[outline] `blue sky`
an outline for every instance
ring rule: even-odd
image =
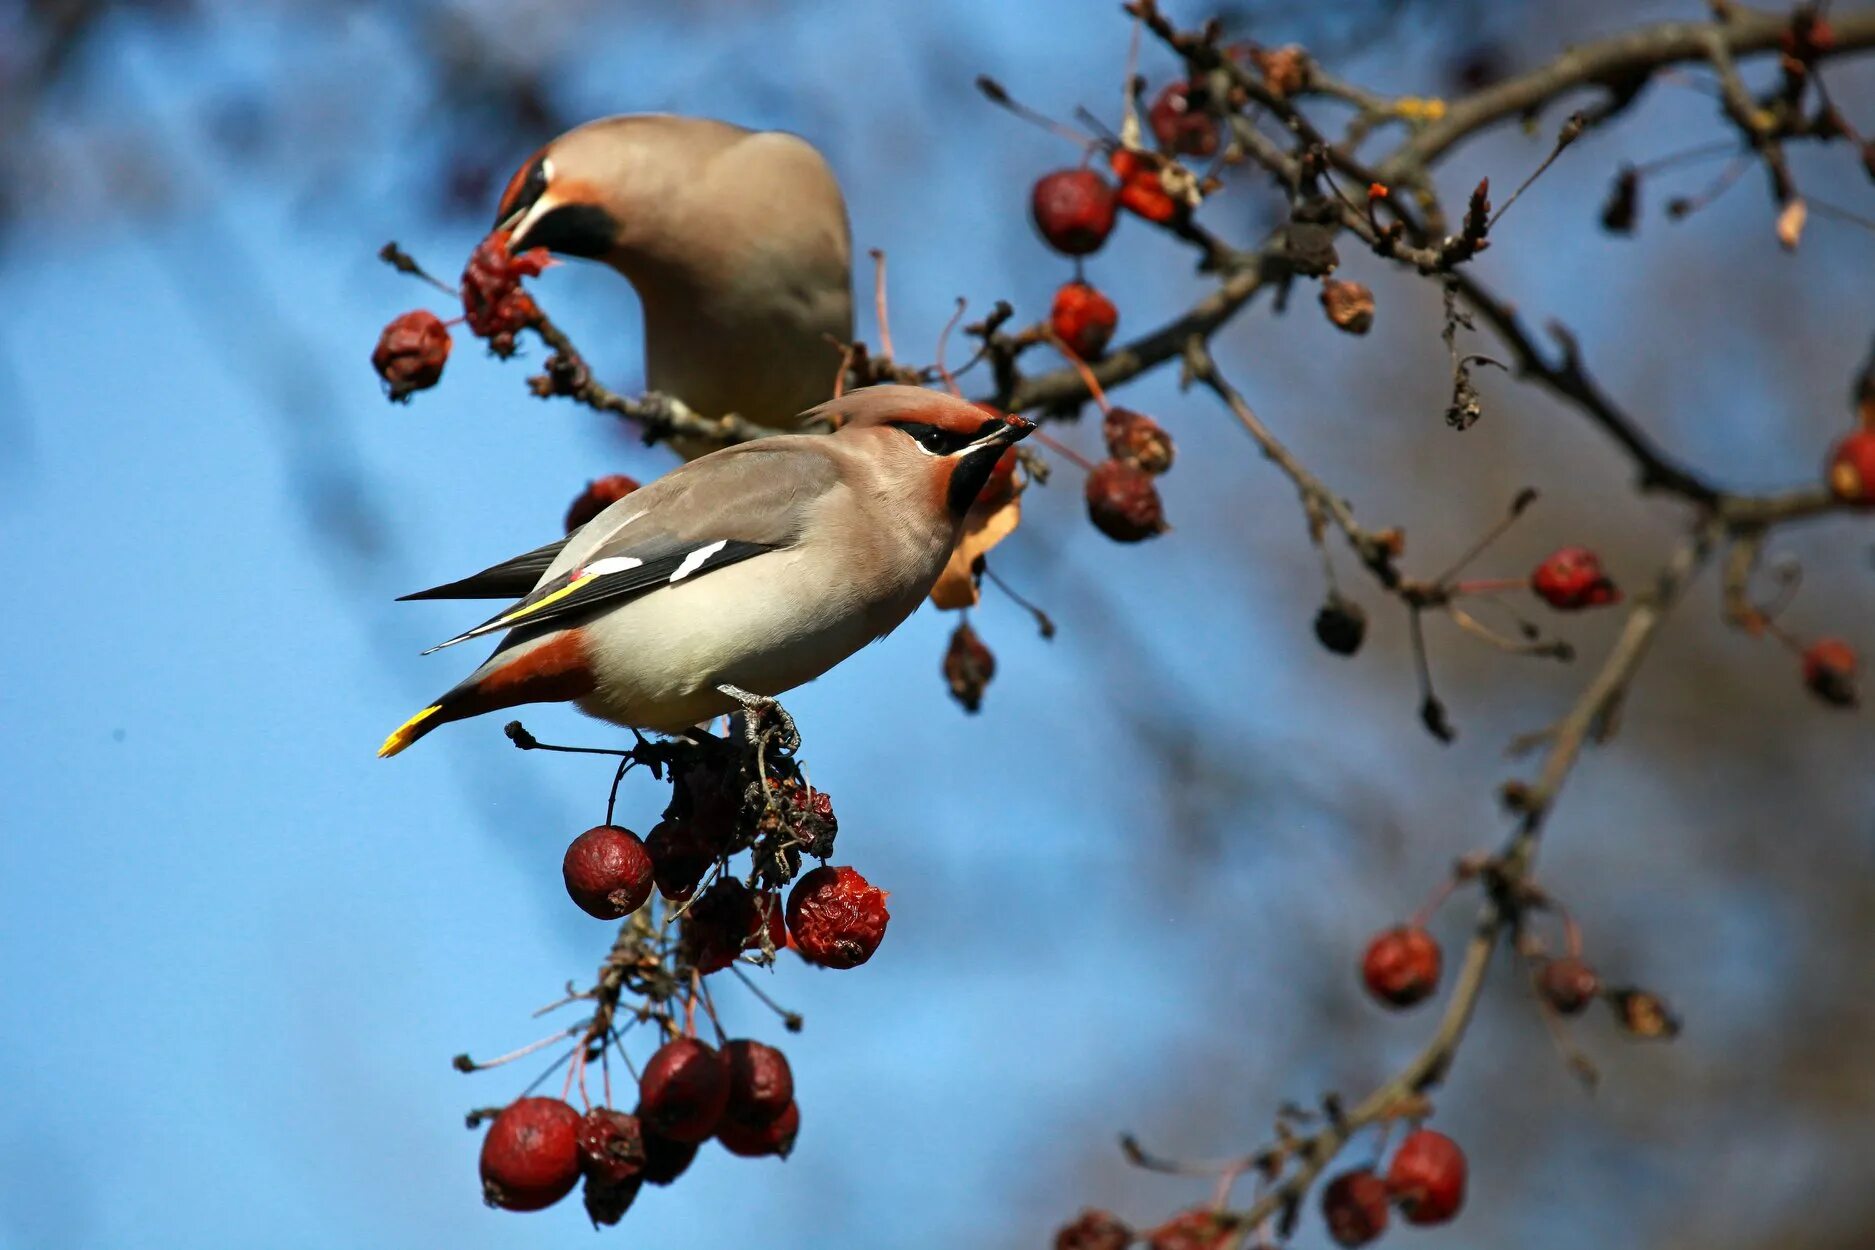
[[[392,236],[447,274],[476,236],[409,203],[395,131],[364,124],[415,90],[379,64],[385,32],[357,15],[322,24],[235,18],[216,40],[163,40],[129,23],[100,49],[92,103],[146,116],[185,194],[150,218],[47,221],[5,245],[9,324],[0,331],[0,573],[12,587],[0,760],[9,832],[0,842],[1,1247],[537,1245],[589,1236],[576,1202],[530,1219],[483,1210],[463,1110],[509,1098],[532,1070],[461,1077],[449,1056],[497,1053],[540,1035],[528,1013],[593,971],[610,932],[566,903],[555,870],[567,839],[603,814],[604,762],[513,752],[494,720],[449,727],[391,763],[372,758],[383,733],[459,674],[461,660],[416,653],[463,624],[457,607],[390,600],[542,542],[587,477],[667,464],[584,409],[527,397],[522,363],[489,361],[463,339],[441,388],[390,408],[364,361],[382,321],[431,295],[371,257]],[[1083,1202],[1110,1199],[1143,1221],[1204,1195],[1120,1169],[1110,1143],[1122,1127],[1191,1156],[1255,1145],[1279,1102],[1374,1081],[1422,1035],[1365,1007],[1349,970],[1364,933],[1413,908],[1454,854],[1497,838],[1498,743],[1561,708],[1583,673],[1525,667],[1433,637],[1463,739],[1447,752],[1417,731],[1399,621],[1376,611],[1375,643],[1353,663],[1325,655],[1307,635],[1319,577],[1290,494],[1219,414],[1160,375],[1127,392],[1180,438],[1165,540],[1120,549],[1085,527],[1073,480],[1032,494],[1028,525],[997,562],[1062,624],[1052,645],[995,596],[976,617],[1001,664],[981,717],[963,717],[937,677],[949,619],[928,613],[792,699],[815,782],[836,797],[842,856],[892,892],[893,929],[873,964],[842,975],[786,964],[767,987],[809,1020],[790,1043],[804,1114],[799,1152],[785,1164],[706,1155],[678,1186],[646,1196],[614,1237],[681,1246],[1033,1245]],[[1819,726],[1778,655],[1719,632],[1704,599],[1668,661],[1730,674],[1718,694],[1681,674],[1567,799],[1553,868],[1626,971],[1700,1004],[1701,1025],[1683,1048],[1635,1052],[1593,1032],[1613,1098],[1575,1099],[1507,976],[1478,1028],[1478,1080],[1521,1065],[1555,1135],[1514,1148],[1445,1244],[1577,1244],[1552,1218],[1566,1209],[1607,1245],[1646,1245],[1727,1165],[1710,1117],[1624,1101],[1622,1089],[1687,1088],[1737,1054],[1766,1048],[1809,958],[1803,909],[1744,878],[1689,899],[1670,884],[1700,869],[1705,835],[1771,822],[1868,866],[1867,716]],[[1046,109],[1112,108],[1126,41],[1119,19],[1055,3],[748,12],[711,30],[597,19],[567,91],[585,113],[674,107],[800,130],[824,145],[847,181],[858,242],[890,249],[898,342],[931,344],[958,294],[1036,315],[1066,271],[1028,232],[1026,183],[1068,153],[975,100],[968,76],[988,70]],[[1761,188],[1749,186],[1676,233],[1648,222],[1659,264],[1593,231],[1593,210],[1615,164],[1710,134],[1710,103],[1690,91],[1649,104],[1629,131],[1593,138],[1514,212],[1481,272],[1577,327],[1606,381],[1690,459],[1746,486],[1809,480],[1866,342],[1868,235],[1818,221],[1798,257],[1776,256]],[[1406,523],[1415,554],[1454,551],[1527,480],[1552,496],[1503,554],[1514,571],[1565,536],[1603,542],[1636,579],[1672,532],[1673,510],[1630,500],[1619,461],[1576,421],[1488,380],[1497,411],[1460,446],[1444,433],[1434,295],[1358,256],[1348,266],[1380,291],[1382,329],[1352,344],[1319,322],[1310,292],[1280,321],[1260,307],[1220,344],[1253,403],[1370,516]],[[284,73],[302,58],[324,75],[360,74],[343,199],[310,200],[287,152],[253,172],[203,140],[199,116],[220,86]],[[639,350],[631,293],[604,270],[561,267],[537,290],[609,377],[628,386]],[[1130,222],[1091,270],[1123,303],[1123,334],[1166,320],[1200,288],[1170,244]],[[1801,540],[1818,561],[1811,621],[1875,645],[1867,571],[1840,525]],[[1506,132],[1465,157],[1448,179],[1514,182],[1543,147]],[[1463,1069],[1442,1122],[1487,1137],[1507,1127]],[[1798,1161],[1841,1139],[1764,1106],[1757,1128]],[[1205,210],[1216,229],[1249,238],[1266,203],[1247,185]],[[1412,87],[1425,38],[1409,26],[1394,54],[1364,63],[1387,87]],[[607,731],[560,708],[524,717],[543,739],[601,741]],[[867,57],[865,108],[827,40],[834,19]],[[632,780],[620,816],[643,829],[663,803],[655,784]],[[729,992],[731,1030],[783,1036],[753,999]],[[1807,175],[1844,201],[1869,195],[1842,158]],[[1799,1202],[1805,1175],[1764,1178],[1768,1205]],[[1725,761],[1725,776],[1684,756],[1693,739]],[[1592,656],[1614,624],[1571,627]],[[1828,782],[1787,799],[1793,768]],[[1709,296],[1715,257],[1734,281]]]

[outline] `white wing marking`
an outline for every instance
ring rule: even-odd
[[[669,582],[675,584],[697,571],[712,557],[722,550],[726,545],[728,540],[724,539],[697,549],[688,554],[669,578]]]

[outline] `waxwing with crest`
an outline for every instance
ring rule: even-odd
[[[617,501],[575,533],[459,581],[404,597],[408,599],[515,598],[517,603],[432,650],[492,634],[506,635],[486,663],[391,734],[379,755],[394,755],[440,724],[523,703],[571,700],[592,716],[637,729],[674,733],[740,707],[757,707],[825,672],[904,621],[929,592],[957,542],[965,515],[1005,450],[1035,428],[1021,417],[1003,417],[935,390],[889,384],[852,391],[804,414],[835,425],[834,434],[775,435],[706,454]]]
[[[709,415],[738,414],[760,424],[787,429],[801,412],[833,395],[844,345],[853,334],[849,223],[841,189],[824,157],[802,138],[781,132],[758,132],[715,120],[660,114],[607,117],[567,131],[530,156],[507,184],[497,210],[495,228],[509,231],[512,251],[542,246],[557,254],[602,261],[631,281],[643,305],[646,385]],[[679,446],[686,455],[701,454],[701,446]]]

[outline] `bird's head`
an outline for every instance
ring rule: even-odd
[[[910,471],[929,475],[946,508],[960,519],[989,481],[1005,451],[1034,430],[1034,422],[932,390],[914,386],[882,385],[855,390],[816,409],[816,415],[839,423],[838,437],[871,440],[878,453]]]
[[[679,267],[695,261],[698,249],[717,242],[741,212],[776,229],[771,219],[743,202],[725,203],[703,192],[720,157],[752,134],[741,127],[711,119],[661,114],[626,114],[593,120],[563,133],[532,154],[507,182],[496,210],[495,229],[509,231],[512,251],[541,246],[561,255],[604,261],[626,271],[635,263]],[[783,197],[793,193],[789,186],[763,187],[764,193]],[[836,213],[840,211],[836,186],[832,195]]]
[[[581,156],[581,144],[566,144],[567,134],[534,152],[509,180],[495,214],[495,230],[508,232],[508,247],[514,251],[540,246],[560,255],[596,260],[606,258],[619,241],[619,221],[603,183],[593,181]]]

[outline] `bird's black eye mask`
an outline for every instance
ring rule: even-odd
[[[604,208],[591,203],[572,202],[558,205],[527,225],[525,235],[510,242],[515,251],[543,246],[556,254],[600,260],[613,250],[617,239],[618,223]],[[534,207],[547,189],[549,178],[549,159],[543,156],[536,159],[504,199],[496,221],[497,229],[518,215],[523,215]]]
[[[613,250],[617,236],[617,222],[606,210],[597,205],[582,203],[569,203],[556,206],[528,227],[525,237],[514,242],[517,251],[542,246],[555,254],[592,259],[602,259]]]
[[[924,423],[906,422],[897,423],[897,428],[903,431],[928,453],[939,456],[947,456],[978,442],[1003,424],[1000,420],[991,417],[971,432],[959,432]]]

